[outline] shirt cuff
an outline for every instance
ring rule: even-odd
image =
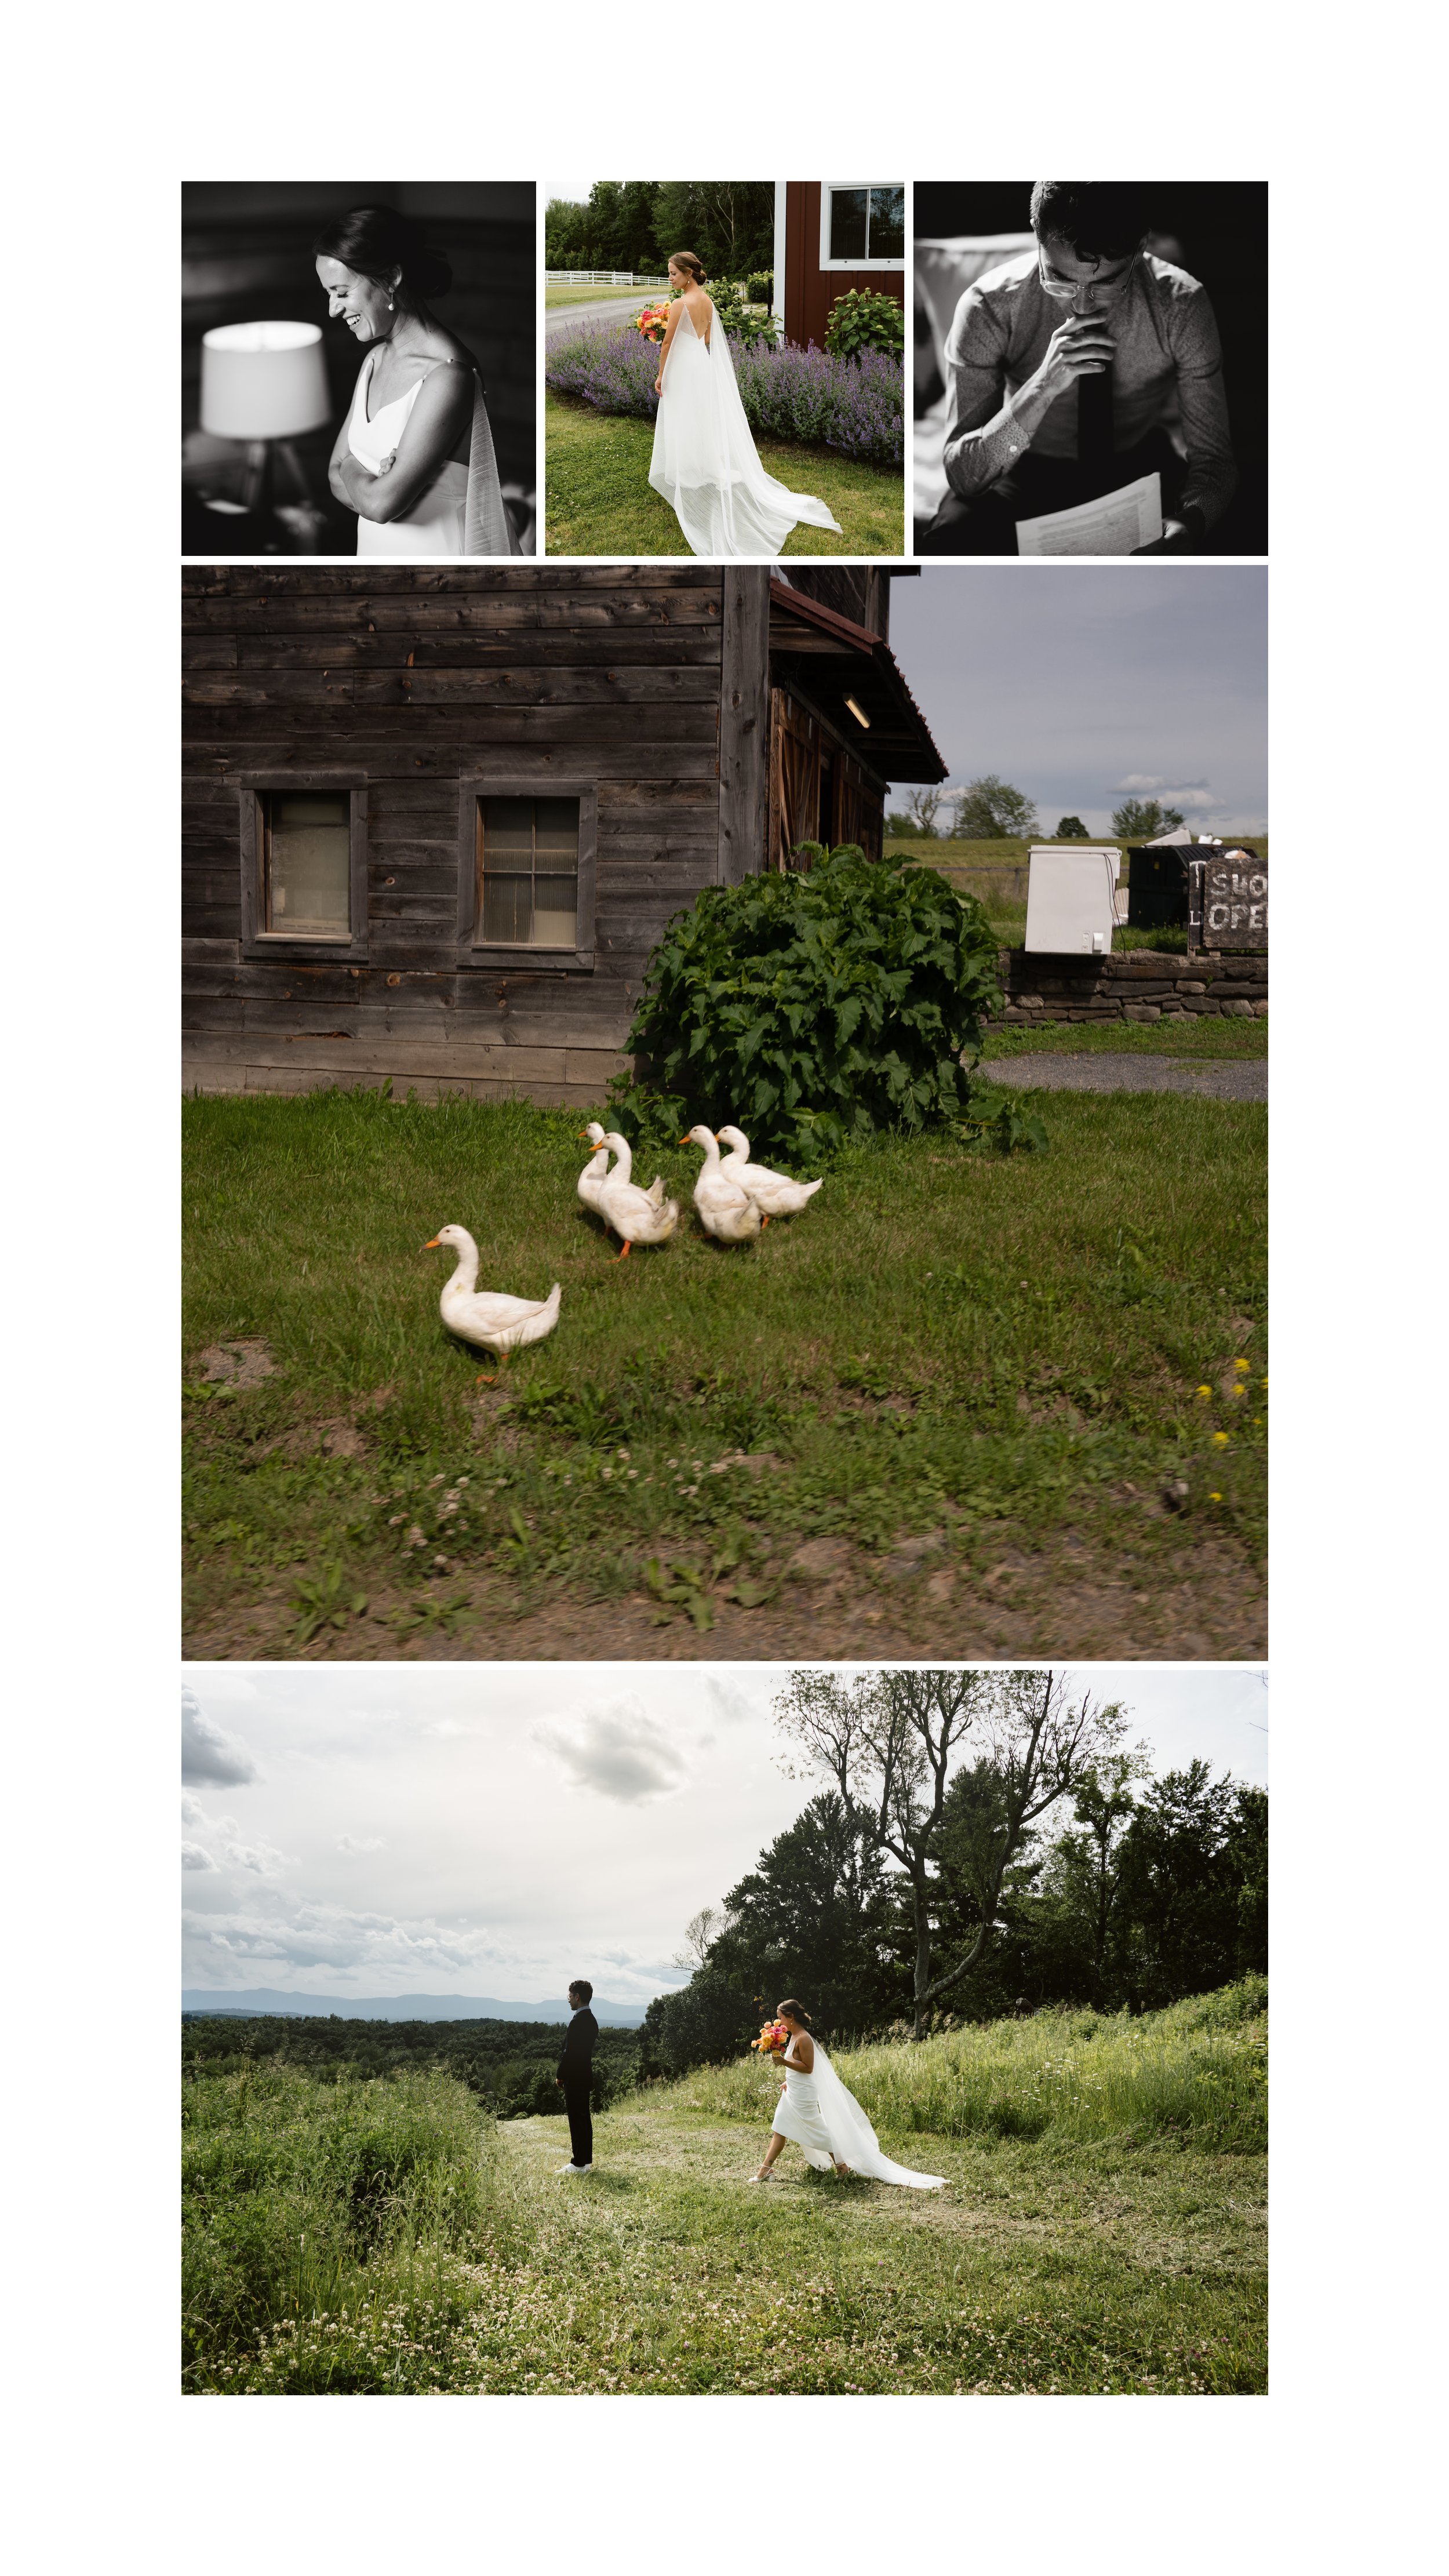
[[[1031,445],[1030,432],[1007,411],[982,428],[963,433],[956,442],[948,444],[943,459],[950,487],[960,496],[967,497],[985,489],[1007,474]]]

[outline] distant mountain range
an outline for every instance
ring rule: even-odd
[[[565,1998],[519,2002],[486,1997],[414,1994],[362,1999],[262,1989],[211,1993],[201,1990],[183,1989],[182,2011],[207,2014],[325,2016],[374,2020],[510,2020],[539,2023],[566,2023],[572,2010]],[[601,2026],[636,2028],[642,2023],[645,2006],[611,2002],[595,1994],[591,2007]]]

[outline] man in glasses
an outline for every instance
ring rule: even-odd
[[[1164,537],[1137,552],[1196,553],[1237,487],[1216,324],[1206,292],[1186,271],[1147,252],[1144,192],[1124,184],[1037,182],[1030,201],[1035,248],[982,275],[960,299],[945,346],[951,400],[943,460],[950,490],[917,544],[918,552],[946,555],[1016,554],[1016,521],[1097,499],[1155,470],[1162,478]]]

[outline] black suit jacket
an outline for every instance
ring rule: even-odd
[[[565,2086],[586,2087],[591,2079],[591,2063],[598,2041],[598,2024],[591,2011],[586,2007],[574,2014],[568,2026],[563,2051],[557,2070],[558,2076]]]

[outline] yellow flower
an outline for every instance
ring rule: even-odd
[[[1240,1385],[1236,1385],[1230,1391],[1231,1396],[1235,1400],[1244,1398],[1246,1394],[1246,1388]]]
[[[1244,1358],[1236,1358],[1232,1364],[1236,1372],[1245,1373],[1249,1370],[1249,1362]]]
[[[1212,1434],[1213,1445],[1220,1447],[1226,1447],[1229,1443],[1229,1437],[1225,1432],[1219,1431]]]
[[[1260,1380],[1261,1386],[1266,1390],[1269,1382],[1266,1374]]]
[[[1209,1499],[1215,1502],[1220,1501],[1222,1496],[1220,1491],[1214,1491],[1210,1493]]]
[[[1196,1395],[1199,1400],[1211,1400],[1212,1392],[1211,1385],[1201,1384],[1196,1388]]]

